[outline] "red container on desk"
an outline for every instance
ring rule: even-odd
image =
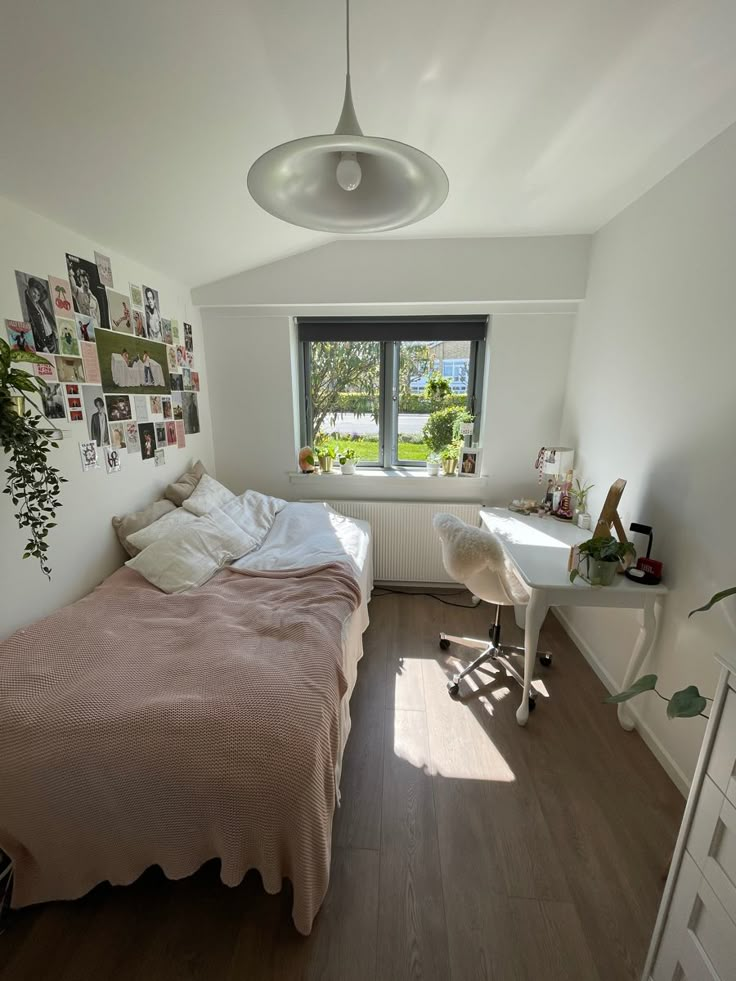
[[[642,557],[636,561],[636,568],[648,573],[660,579],[662,578],[663,568],[663,563],[659,561],[650,558]]]

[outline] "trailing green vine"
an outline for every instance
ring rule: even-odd
[[[5,468],[6,480],[3,493],[9,495],[16,510],[15,517],[19,527],[27,530],[28,538],[22,558],[36,558],[43,573],[50,579],[51,570],[48,558],[48,533],[55,525],[56,510],[61,507],[60,494],[61,484],[67,481],[49,462],[49,455],[52,449],[58,448],[55,428],[46,428],[43,422],[48,422],[31,398],[31,394],[42,394],[46,386],[45,381],[13,366],[15,362],[46,363],[46,359],[32,352],[12,350],[6,342],[0,339],[0,444],[10,459],[10,466]],[[32,405],[36,412],[19,410],[16,400],[20,395]]]

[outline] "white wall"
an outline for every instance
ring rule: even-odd
[[[313,498],[483,500],[490,503],[506,503],[510,497],[538,491],[533,465],[539,446],[558,441],[574,317],[563,314],[497,314],[492,318],[485,383],[482,472],[488,479],[481,482],[456,478],[332,477],[289,478],[289,471],[295,471],[299,435],[296,390],[296,333],[290,317],[251,317],[241,310],[204,310],[203,315],[207,359],[212,385],[210,393],[218,477],[236,492],[249,487],[287,498]],[[355,315],[356,307],[333,309],[333,315]]]
[[[199,314],[186,287],[109,250],[104,243],[94,243],[0,197],[0,318],[22,319],[14,273],[17,269],[44,277],[50,274],[66,278],[65,252],[93,259],[95,249],[111,256],[115,287],[127,293],[129,282],[152,285],[159,290],[162,314],[193,324],[195,364],[200,373],[201,389],[199,400],[201,433],[187,438],[187,449],[168,448],[164,467],[156,467],[124,452],[122,473],[107,475],[104,469],[82,474],[78,442],[87,439],[87,423],[63,423],[65,438],[51,460],[70,481],[62,487],[62,506],[57,516],[58,526],[49,535],[52,582],[48,582],[33,559],[21,559],[25,537],[15,524],[12,505],[7,495],[0,495],[0,636],[84,595],[123,562],[124,555],[111,526],[111,517],[143,507],[161,495],[162,489],[199,457],[209,469],[214,467],[204,347]]]
[[[626,527],[633,519],[655,526],[654,557],[664,560],[669,594],[657,650],[644,670],[658,672],[660,690],[668,694],[688,684],[697,684],[703,693],[712,696],[717,674],[712,654],[735,646],[733,606],[687,620],[687,612],[702,603],[717,589],[736,584],[736,526],[733,515],[736,462],[734,439],[736,416],[736,275],[733,269],[736,255],[736,127],[731,127],[611,222],[594,239],[587,295],[578,315],[561,438],[578,449],[578,468],[596,484],[591,509],[595,514],[611,481],[620,475],[629,481],[620,507]],[[633,616],[580,609],[567,612],[568,620],[590,652],[610,685],[620,686],[637,627]],[[651,694],[632,702],[639,714],[643,731],[659,748],[681,786],[691,779],[703,732],[703,720],[666,720],[663,703]]]

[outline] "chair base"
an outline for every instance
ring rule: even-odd
[[[514,679],[523,687],[524,683],[523,668],[520,672],[509,658],[516,657],[524,657],[525,652],[523,647],[512,645],[503,645],[492,641],[488,642],[470,638],[440,633],[440,646],[444,651],[453,644],[481,651],[479,655],[465,668],[451,679],[447,685],[448,691],[452,697],[457,697],[459,693],[459,686],[462,679],[488,661],[500,664],[506,674]],[[552,655],[542,651],[538,656],[543,665],[550,666],[552,662]],[[536,693],[532,690],[529,696],[529,707],[532,711],[536,706]]]

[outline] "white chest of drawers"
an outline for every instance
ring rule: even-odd
[[[644,972],[644,981],[736,981],[736,665],[721,659],[722,671],[678,839]]]

